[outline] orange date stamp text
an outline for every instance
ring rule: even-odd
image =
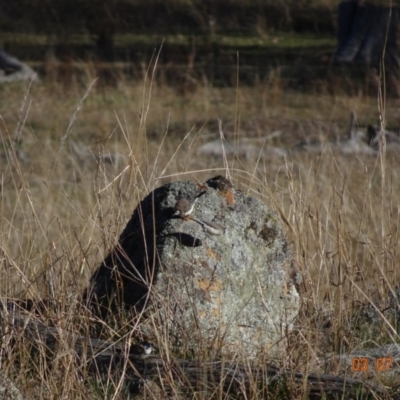
[[[373,364],[376,370],[380,372],[384,371],[388,371],[391,369],[393,361],[392,357],[385,357],[377,358],[374,363],[370,359],[363,357],[354,357],[352,361],[352,365],[351,366],[353,371],[361,372],[365,372],[369,371]]]

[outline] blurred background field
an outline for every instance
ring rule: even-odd
[[[340,143],[348,138],[351,111],[357,115],[357,129],[366,132],[368,124],[382,126],[399,135],[400,115],[397,80],[377,69],[334,65],[332,61],[336,46],[337,1],[269,1],[222,2],[187,1],[147,2],[122,0],[108,1],[51,2],[44,8],[41,2],[19,0],[6,5],[0,21],[2,47],[39,71],[40,82],[16,82],[0,86],[0,266],[2,273],[0,288],[1,297],[53,298],[63,311],[75,305],[95,268],[116,242],[138,201],[160,184],[181,178],[200,182],[229,168],[235,186],[262,199],[279,214],[301,274],[302,315],[284,358],[290,368],[317,370],[326,356],[398,340],[398,313],[376,326],[357,317],[364,306],[373,302],[384,311],[399,281],[399,211],[400,185],[398,148],[390,144],[372,154],[348,154],[340,147],[309,151],[300,145],[305,142]],[[63,377],[55,374],[48,382],[43,399],[74,393],[74,398],[86,398],[78,378],[63,390],[58,386]],[[234,149],[225,159],[218,151],[222,148],[219,120],[225,139]],[[4,367],[20,383],[27,376],[14,370],[11,360]],[[212,155],[199,151],[204,144],[216,141]],[[248,143],[259,151],[241,151]]]
[[[380,161],[377,155],[348,155],[326,149],[321,154],[299,150],[296,146],[307,140],[344,140],[347,136],[351,109],[357,112],[359,123],[374,123],[379,117],[377,98],[365,96],[329,96],[283,90],[277,83],[233,88],[216,88],[206,83],[187,95],[178,94],[174,88],[154,82],[151,89],[143,83],[121,79],[117,87],[99,87],[99,80],[86,92],[96,77],[88,77],[87,86],[77,84],[67,87],[57,82],[33,83],[29,90],[26,83],[0,87],[3,143],[2,168],[2,205],[4,246],[13,248],[12,257],[17,264],[28,259],[30,265],[38,263],[47,244],[60,234],[59,241],[64,242],[65,229],[88,229],[88,240],[101,235],[98,212],[107,204],[108,222],[105,235],[114,235],[109,246],[114,242],[138,200],[153,187],[169,180],[182,178],[200,181],[225,167],[222,156],[199,154],[198,150],[203,144],[216,141],[217,150],[221,147],[218,120],[222,121],[223,132],[227,141],[236,145],[239,153],[241,143],[248,139],[260,149],[260,153],[228,156],[229,167],[246,172],[238,173],[235,182],[261,192],[272,206],[270,196],[278,201],[287,217],[304,219],[308,209],[314,214],[321,207],[330,213],[340,197],[340,208],[345,207],[346,217],[343,222],[350,225],[343,231],[359,242],[363,222],[374,228],[374,242],[382,246],[381,223],[398,211],[396,203],[386,203],[398,189],[396,152],[388,151],[385,163],[385,184],[391,188],[382,194]],[[391,99],[384,110],[388,125],[394,126],[399,117],[398,99]],[[286,153],[262,155],[263,147],[283,149]],[[85,281],[96,263],[92,259],[85,269]],[[104,244],[99,244],[100,250],[97,263],[105,253]],[[307,224],[297,234],[304,240],[303,231],[313,227]],[[301,207],[294,212],[293,195],[299,196],[296,207]],[[371,213],[370,220],[362,221],[367,210]],[[364,204],[367,194],[374,203]],[[386,221],[389,227],[397,220],[391,218]],[[38,254],[26,254],[26,246]],[[11,153],[14,147],[17,152],[14,158]],[[295,185],[291,194],[289,183]],[[84,221],[91,214],[91,222]]]

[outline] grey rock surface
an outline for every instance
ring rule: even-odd
[[[125,304],[136,306],[138,311],[145,309],[146,320],[143,324],[143,330],[150,336],[156,335],[160,327],[167,333],[172,345],[183,344],[193,349],[202,344],[227,354],[254,356],[263,351],[277,349],[276,344],[291,330],[293,321],[299,311],[299,296],[292,280],[293,262],[289,247],[276,214],[258,200],[234,189],[230,183],[220,176],[205,182],[206,193],[198,199],[192,217],[200,221],[218,222],[227,228],[224,235],[210,235],[199,222],[174,217],[174,205],[178,199],[195,195],[200,190],[193,182],[174,182],[157,189],[141,202],[121,236],[119,246],[103,263],[92,278],[92,300],[111,299],[118,285],[112,282],[117,273],[126,281],[121,287],[130,291],[113,297],[124,299]]]
[[[24,400],[24,398],[17,387],[15,385],[7,376],[0,372],[0,399],[5,400]]]

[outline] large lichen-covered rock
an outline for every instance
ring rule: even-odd
[[[147,315],[142,328],[149,335],[155,330],[167,332],[172,345],[180,343],[194,349],[200,344],[227,354],[242,352],[246,355],[254,356],[260,351],[273,348],[291,330],[293,320],[299,311],[299,297],[291,278],[293,259],[276,215],[258,200],[234,189],[229,181],[222,177],[211,178],[201,189],[192,182],[174,182],[157,189],[140,203],[121,236],[119,246],[108,257],[92,278],[92,300],[99,301],[104,310],[109,304],[101,300],[117,298]],[[223,235],[212,235],[196,220],[176,218],[174,214],[174,205],[179,198],[192,196],[202,190],[207,190],[196,202],[192,217],[199,221],[216,221],[227,228]],[[118,294],[119,286],[123,292]]]

